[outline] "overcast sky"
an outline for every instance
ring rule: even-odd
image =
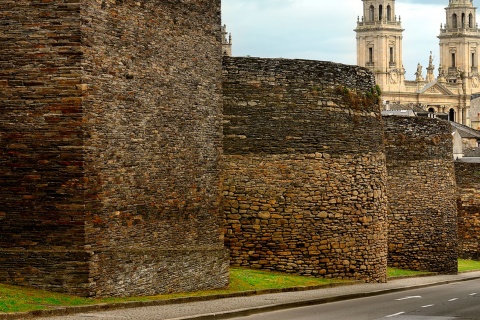
[[[363,14],[363,2],[359,0],[222,0],[222,23],[227,25],[227,30],[232,33],[233,41],[233,56],[249,56],[272,58],[279,57],[331,61],[348,64],[356,64],[356,45],[355,32],[357,17]],[[407,80],[413,80],[416,67],[419,62],[426,68],[430,51],[434,54],[434,64],[438,70],[439,52],[438,37],[441,23],[445,23],[445,9],[448,5],[448,0],[396,0],[396,15],[401,17],[402,25],[405,30],[403,34],[403,61],[407,72],[406,76]],[[480,0],[474,0],[474,5],[478,5]]]

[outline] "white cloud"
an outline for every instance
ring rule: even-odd
[[[357,17],[362,15],[363,2],[358,0],[222,0],[222,19],[233,36],[233,49],[234,55],[243,56],[277,57],[322,60],[350,64],[356,64],[356,43],[354,30],[356,26]],[[444,23],[445,17],[445,8],[448,4],[448,0],[396,0],[396,14],[402,16],[402,25],[405,30],[403,34],[403,53],[404,65],[407,70],[407,79],[412,79],[418,62],[425,66],[428,62],[429,51],[433,51],[436,58],[434,62],[438,65],[438,38],[440,23]]]

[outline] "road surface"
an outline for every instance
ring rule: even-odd
[[[378,319],[391,320],[446,320],[450,319],[473,320],[480,320],[480,280],[465,282],[412,290],[391,294],[332,303],[261,314],[252,316],[235,318],[237,320],[343,320],[349,319],[360,320],[374,320]]]

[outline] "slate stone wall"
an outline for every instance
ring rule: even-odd
[[[455,174],[453,161],[451,127],[447,121],[417,117],[384,117],[385,127],[385,149],[387,160],[389,213],[388,217],[389,231],[388,235],[389,251],[388,261],[390,266],[416,270],[424,270],[445,273],[457,273],[457,214],[455,188]]]
[[[460,258],[480,260],[480,172],[480,163],[475,163],[455,162],[455,168],[457,188],[458,225],[459,254]]]
[[[364,97],[375,86],[372,74],[363,68],[316,61],[248,58],[224,58],[223,80],[224,100],[224,207],[226,223],[225,242],[230,251],[232,265],[268,269],[331,278],[358,279],[374,282],[386,282],[387,233],[386,224],[386,172],[382,133],[382,121],[379,107],[373,100]]]
[[[87,293],[89,284],[89,254],[83,249],[86,243],[84,229],[86,218],[84,205],[87,189],[84,180],[84,128],[82,104],[82,64],[80,3],[68,1],[13,1],[1,0],[0,5],[2,19],[0,30],[0,231],[0,282],[30,285],[58,290],[68,287],[70,292],[77,294]]]
[[[111,0],[53,1],[20,1],[0,0],[2,19],[0,45],[0,282],[29,285],[87,296],[111,296],[151,294],[225,287],[228,282],[228,262],[222,234],[220,160],[222,147],[221,94],[220,1],[115,1]]]

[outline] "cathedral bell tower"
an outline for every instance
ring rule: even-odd
[[[377,84],[381,87],[383,91],[404,91],[405,71],[403,67],[402,56],[402,45],[403,31],[400,18],[395,15],[395,0],[363,0],[363,16],[358,18],[356,31],[357,47],[357,65],[368,68],[374,72]]]
[[[476,9],[473,5],[473,0],[449,0],[449,5],[446,9],[446,21],[445,25],[441,26],[439,38],[440,40],[440,64],[442,75],[450,83],[456,83],[463,82],[464,94],[469,94],[479,92],[479,75],[478,71],[480,44],[480,32],[476,20]]]

